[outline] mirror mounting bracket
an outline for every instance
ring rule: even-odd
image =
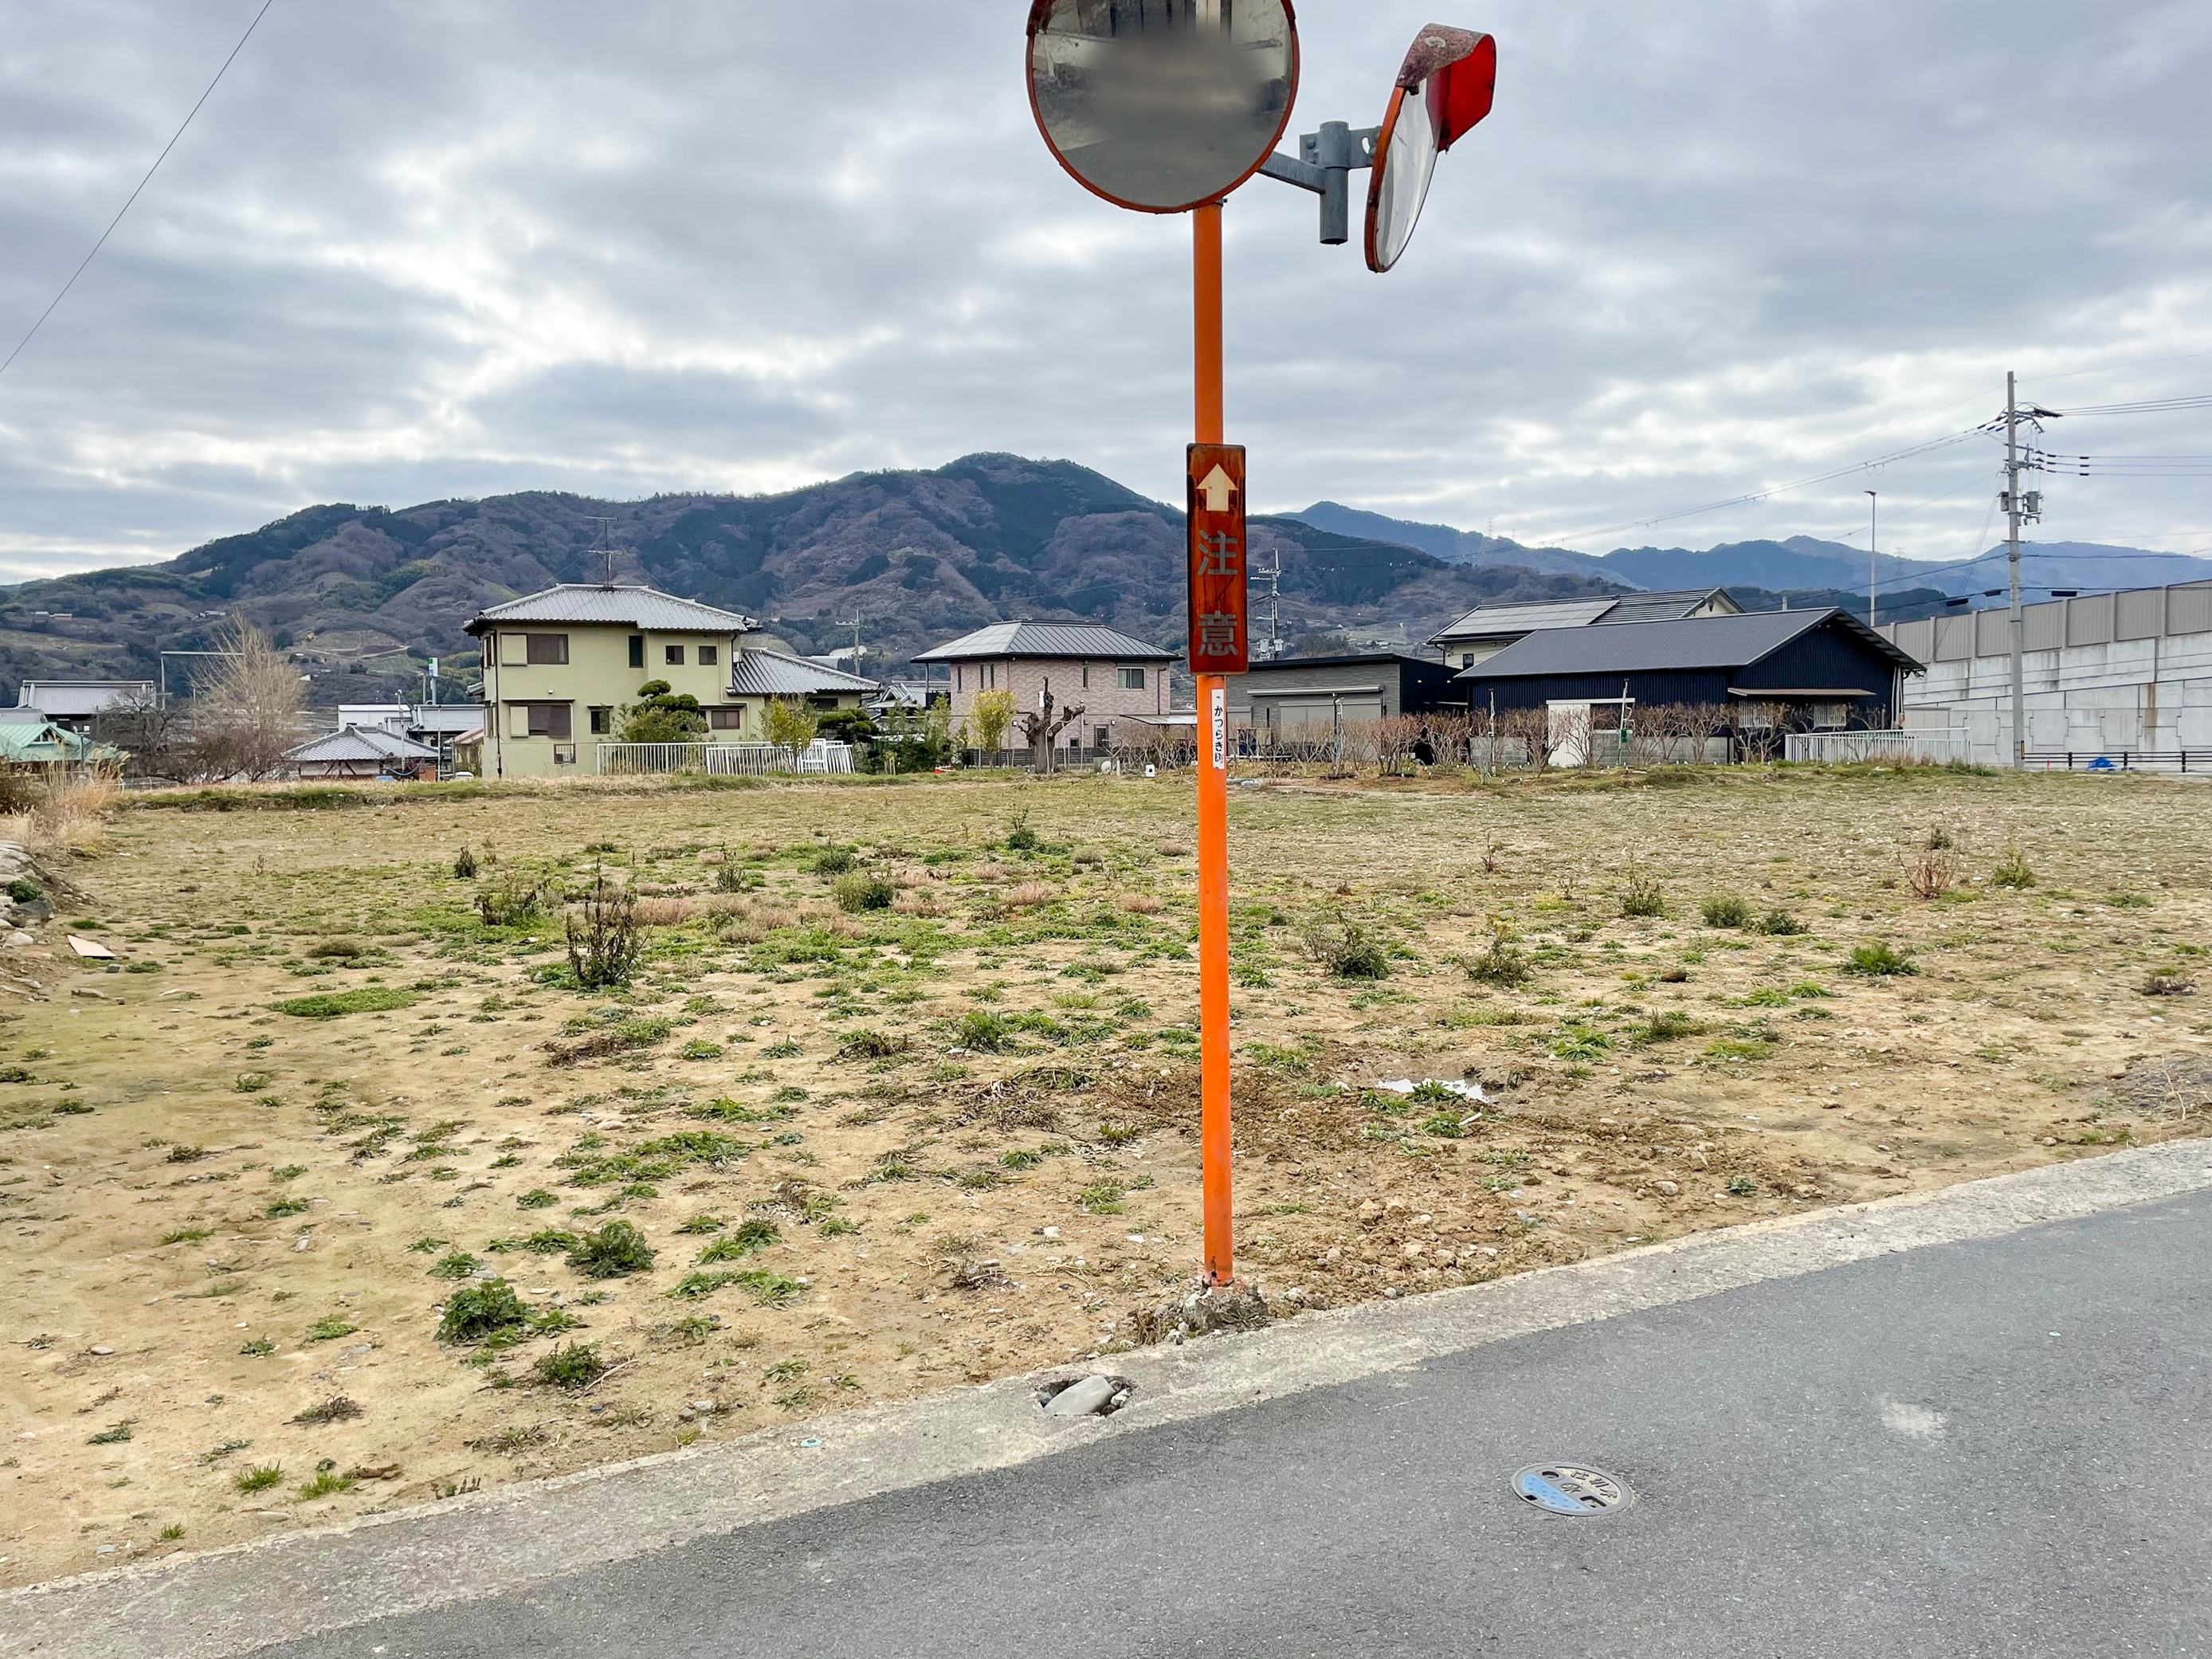
[[[1320,195],[1320,242],[1338,246],[1349,242],[1349,172],[1372,167],[1380,128],[1352,129],[1344,122],[1327,122],[1315,133],[1302,135],[1297,158],[1280,153],[1272,154],[1259,169],[1260,173]]]

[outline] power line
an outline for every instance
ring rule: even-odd
[[[0,361],[0,374],[6,372],[43,326],[102,248],[212,94],[276,0],[265,1],[212,80],[92,248],[4,361]]]

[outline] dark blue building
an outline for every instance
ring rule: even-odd
[[[1894,726],[1904,676],[1923,672],[1921,663],[1839,608],[1538,630],[1455,677],[1470,713],[1589,705],[1595,730],[1616,729],[1620,722],[1607,717],[1655,705],[1760,706],[1759,726],[1769,725],[1773,705],[1783,705],[1790,729],[1882,729]]]

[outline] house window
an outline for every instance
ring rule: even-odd
[[[1104,726],[1097,726],[1093,728],[1093,747],[1099,750],[1104,750],[1110,747],[1111,740],[1110,727]]]
[[[589,712],[589,729],[593,735],[611,735],[612,731],[611,720],[612,708],[605,707],[592,707]]]
[[[995,688],[996,683],[995,665],[987,664],[982,670],[986,688]]]
[[[954,690],[957,691],[964,689],[963,668],[956,665]]]
[[[568,765],[573,766],[577,763],[577,746],[572,743],[554,744],[552,752],[553,763],[556,766]]]
[[[645,661],[645,641],[643,635],[630,635],[628,641],[629,653],[629,665],[633,668],[643,668]]]
[[[668,665],[683,665],[685,661],[685,647],[681,645],[670,645],[665,647],[665,663]]]
[[[1119,690],[1144,690],[1146,686],[1146,671],[1142,665],[1122,665],[1116,668],[1116,684]]]
[[[1081,665],[1080,672],[1080,683],[1083,688],[1088,689],[1090,685],[1091,666],[1087,662]]]
[[[711,727],[719,730],[742,730],[744,707],[740,706],[713,708],[708,712]]]
[[[1849,726],[1850,706],[1843,702],[1817,703],[1811,708],[1812,724],[1817,730],[1841,730]]]
[[[531,634],[526,636],[526,665],[566,665],[568,661],[568,636],[564,634]]]
[[[702,666],[714,666],[719,665],[718,647],[711,645],[702,645],[697,648],[696,656],[697,664]]]
[[[566,742],[571,736],[571,705],[564,702],[533,702],[513,704],[512,734],[516,737],[548,738]]]

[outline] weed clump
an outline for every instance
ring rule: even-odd
[[[478,874],[478,863],[471,849],[464,845],[455,858],[453,868],[453,878],[462,880],[473,880]]]
[[[859,914],[890,908],[896,896],[896,885],[884,877],[855,873],[844,876],[836,880],[833,887],[833,896],[840,909],[848,914]]]
[[[459,1280],[470,1278],[481,1264],[477,1257],[466,1252],[453,1249],[440,1258],[428,1271],[429,1276],[436,1279]]]
[[[907,1052],[912,1048],[912,1039],[903,1036],[895,1036],[869,1028],[863,1028],[848,1033],[841,1039],[838,1053],[841,1059],[885,1059]]]
[[[824,848],[812,861],[813,872],[824,877],[842,877],[854,870],[857,860],[852,850],[838,848]]]
[[[1697,1034],[1700,1029],[1697,1022],[1686,1012],[1674,1009],[1650,1016],[1637,1039],[1644,1043],[1656,1043],[1680,1039]]]
[[[573,1390],[586,1387],[610,1369],[609,1364],[600,1358],[594,1345],[573,1343],[564,1347],[558,1347],[538,1358],[530,1374],[533,1383]]]
[[[340,993],[326,993],[283,1001],[273,1005],[275,1012],[297,1018],[325,1020],[354,1013],[386,1012],[412,1007],[418,1000],[413,993],[391,987],[370,986]]]
[[[1632,867],[1620,897],[1621,913],[1625,918],[1644,918],[1663,916],[1666,913],[1664,891],[1659,884],[1640,867]]]
[[[1344,915],[1340,911],[1329,911],[1310,919],[1303,930],[1303,943],[1309,956],[1336,978],[1379,980],[1389,975],[1387,951],[1376,934],[1361,921]]]
[[[1907,954],[1900,952],[1886,941],[1876,941],[1854,948],[1844,967],[1844,971],[1867,977],[1907,975],[1917,974],[1919,969]]]
[[[2026,860],[2021,849],[2016,842],[2008,845],[2004,857],[1993,870],[1990,878],[1990,884],[1994,887],[2014,890],[2025,890],[2038,885],[2038,878]]]
[[[1478,982],[1512,988],[1521,986],[1534,976],[1534,967],[1516,939],[1501,927],[1494,927],[1485,948],[1466,959],[1465,967],[1469,977]]]
[[[568,1265],[587,1278],[618,1278],[652,1268],[656,1255],[635,1224],[617,1219],[580,1237],[568,1255]]]
[[[594,990],[628,984],[643,953],[644,942],[638,919],[635,897],[628,888],[611,888],[597,880],[591,896],[582,903],[580,915],[569,917],[566,927],[568,956],[571,972],[579,988]]]
[[[1706,898],[1702,908],[1702,916],[1706,926],[1717,928],[1742,928],[1749,923],[1751,917],[1750,908],[1742,898],[1735,895],[1720,894]]]
[[[773,1222],[757,1218],[746,1221],[727,1237],[718,1238],[702,1250],[698,1259],[700,1265],[743,1260],[782,1242],[780,1231]]]
[[[485,927],[511,928],[533,925],[543,917],[547,896],[544,886],[535,878],[510,877],[482,888],[477,897],[477,910]]]
[[[242,1494],[248,1494],[269,1489],[280,1484],[284,1477],[281,1465],[271,1464],[252,1467],[240,1473],[233,1480],[234,1489]]]
[[[447,1299],[437,1333],[438,1340],[447,1343],[476,1342],[511,1334],[526,1326],[529,1312],[507,1280],[495,1279],[459,1287]]]
[[[1776,909],[1769,912],[1760,922],[1760,931],[1769,935],[1784,937],[1800,935],[1806,932],[1804,925],[1787,910]]]

